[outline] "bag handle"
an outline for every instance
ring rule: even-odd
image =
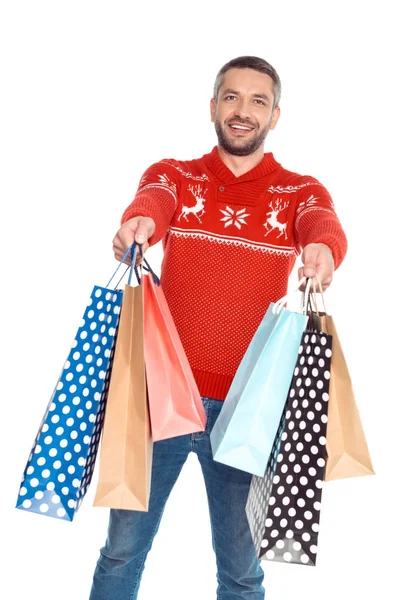
[[[143,274],[143,269],[151,274],[156,285],[160,285],[160,279],[152,269],[148,262],[143,255],[143,246],[134,242],[126,251],[116,270],[108,282],[106,287],[108,288],[111,282],[114,278],[129,254],[131,257],[131,264],[127,266],[122,276],[113,289],[116,289],[128,271],[129,270],[128,284],[130,285],[132,280],[133,272],[135,272],[136,278],[140,286]],[[136,265],[137,251],[139,251],[142,260],[137,267]],[[142,261],[144,262],[145,266],[142,266]]]
[[[316,274],[312,281],[313,288],[313,292],[306,300],[304,292],[302,295],[301,300],[301,311],[306,315],[309,309],[314,312],[319,316],[317,297],[317,292],[315,283],[317,282],[322,301],[323,311],[324,309],[325,314],[328,314],[326,306],[324,294],[321,283],[319,278]]]
[[[139,276],[138,268],[139,267],[135,266],[135,274],[140,285],[143,274],[143,270],[151,274],[155,285],[161,286],[160,285],[160,279],[152,269],[147,260],[144,258],[142,246],[139,246],[139,250],[142,260],[139,266],[141,271],[140,275]],[[145,266],[141,266],[143,262]]]
[[[272,310],[273,314],[278,314],[283,310],[284,305],[291,296],[298,291],[302,284],[307,281],[306,287],[305,294],[308,300],[311,286],[311,279],[303,277],[298,283],[294,290],[290,292],[275,303]],[[306,314],[302,310],[300,314]]]
[[[108,282],[106,286],[108,288],[121,267],[128,256],[131,255],[131,265],[127,266],[122,276],[118,282],[113,289],[116,289],[120,283],[127,272],[129,270],[128,284],[130,285],[131,283],[135,262],[136,262],[137,250],[138,245],[134,242],[127,250],[114,273]]]

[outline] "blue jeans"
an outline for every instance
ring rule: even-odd
[[[209,435],[221,410],[222,402],[208,398],[203,398],[207,419],[206,432],[181,436],[154,443],[151,494],[148,512],[120,510],[111,510],[107,542],[101,550],[94,574],[90,600],[136,600],[146,558],[160,523],[167,499],[190,452],[196,453],[200,463],[206,486],[212,532],[213,548],[216,554],[218,587],[216,600],[263,600],[265,591],[262,585],[264,574],[254,548],[245,512],[245,507],[252,475],[219,463],[213,460]]]

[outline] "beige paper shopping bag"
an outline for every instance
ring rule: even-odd
[[[103,506],[111,508],[148,511],[151,478],[153,443],[151,437],[146,385],[144,356],[143,293],[142,286],[133,287],[126,285],[124,293],[108,396],[100,454],[99,480],[94,501],[94,506]]]
[[[327,462],[325,474],[325,481],[375,474],[374,472],[364,432],[354,394],[350,376],[340,341],[332,317],[324,313],[319,313],[319,317],[322,331],[332,336],[332,349],[331,372],[328,411],[327,438]]]

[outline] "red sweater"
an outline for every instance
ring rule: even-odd
[[[247,348],[270,303],[286,294],[288,279],[301,248],[310,243],[325,243],[332,249],[336,269],[341,264],[347,249],[346,238],[335,212],[329,192],[315,179],[285,170],[270,153],[265,154],[263,161],[247,173],[237,178],[219,158],[218,151],[216,147],[211,153],[192,161],[163,160],[151,166],[144,174],[133,202],[123,214],[122,223],[137,215],[154,218],[156,228],[149,244],[163,240],[164,254],[161,276],[161,283],[201,394],[224,401],[236,371]]]

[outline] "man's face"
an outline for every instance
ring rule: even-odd
[[[215,126],[219,144],[227,153],[237,156],[247,156],[253,153],[263,145],[269,130],[274,128],[278,120],[280,112],[279,108],[273,109],[274,97],[272,79],[267,75],[251,69],[239,69],[233,68],[226,72],[219,90],[217,101],[211,99],[211,119]]]

